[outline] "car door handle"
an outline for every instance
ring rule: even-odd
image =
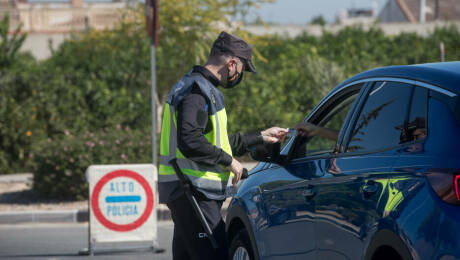
[[[361,188],[362,193],[367,197],[369,197],[376,193],[379,189],[379,185],[378,187],[377,183],[369,181],[368,183],[364,184]]]
[[[302,191],[302,196],[306,198],[307,199],[312,199],[316,194],[316,192],[313,186],[307,188]]]

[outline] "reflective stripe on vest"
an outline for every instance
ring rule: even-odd
[[[225,109],[223,106],[223,96],[214,86],[201,76],[192,76],[188,73],[173,89],[164,108],[160,146],[159,186],[163,182],[170,182],[178,180],[174,170],[169,164],[170,159],[176,158],[180,168],[184,174],[188,176],[192,183],[197,189],[206,194],[216,195],[220,195],[224,193],[230,175],[229,171],[219,166],[210,166],[196,163],[186,158],[179,150],[177,144],[177,114],[175,109],[180,102],[180,98],[185,97],[188,90],[195,83],[200,87],[201,91],[206,98],[209,104],[210,113],[209,120],[212,125],[212,130],[205,136],[210,143],[222,149],[226,152],[231,155],[231,149],[228,138],[227,129],[227,117]]]

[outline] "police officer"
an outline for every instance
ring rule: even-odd
[[[233,186],[239,181],[244,167],[232,156],[240,156],[247,152],[251,147],[265,143],[273,143],[278,142],[284,138],[288,130],[283,128],[273,127],[259,133],[227,135],[227,118],[224,102],[224,98],[219,88],[233,88],[242,81],[243,71],[256,72],[255,68],[252,62],[252,46],[237,36],[222,32],[215,41],[212,46],[208,61],[204,66],[196,66],[179,81],[173,88],[164,106],[160,151],[159,188],[160,203],[166,203],[170,210],[172,219],[174,223],[173,247],[173,259],[227,259],[228,251],[224,223],[220,212],[222,204],[226,197],[225,192],[231,171],[233,175]],[[219,245],[219,249],[215,251],[184,193],[179,186],[178,179],[173,168],[167,163],[173,158],[177,158],[178,165],[191,182],[194,188],[194,194],[210,226]]]

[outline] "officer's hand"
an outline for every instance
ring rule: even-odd
[[[261,134],[263,138],[264,143],[277,143],[283,141],[286,136],[287,132],[288,134],[289,129],[285,128],[276,127],[272,127],[261,132]]]
[[[231,170],[234,174],[234,176],[232,180],[232,183],[235,187],[241,178],[243,171],[243,167],[241,163],[234,158],[232,158],[232,162],[230,166]]]

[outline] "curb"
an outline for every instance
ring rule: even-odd
[[[83,215],[77,210],[62,210],[58,211],[38,211],[20,212],[16,212],[0,213],[0,224],[9,224],[32,223],[62,223],[79,222],[79,216]]]
[[[33,181],[33,174],[31,173],[18,173],[14,174],[10,174],[0,175],[0,183],[32,183]]]
[[[12,224],[35,223],[77,223],[88,222],[89,218],[89,214],[88,210],[54,210],[50,211],[36,211],[16,212],[0,213],[0,224]],[[170,221],[171,217],[169,209],[157,209],[157,221]]]
[[[52,211],[36,211],[16,212],[0,213],[0,225],[5,224],[14,224],[37,223],[79,223],[88,222],[89,218],[89,214],[88,210],[54,210]],[[161,209],[157,209],[157,221],[171,221],[171,214],[168,208],[163,208]],[[226,214],[226,208],[222,208],[222,215],[225,216]]]

